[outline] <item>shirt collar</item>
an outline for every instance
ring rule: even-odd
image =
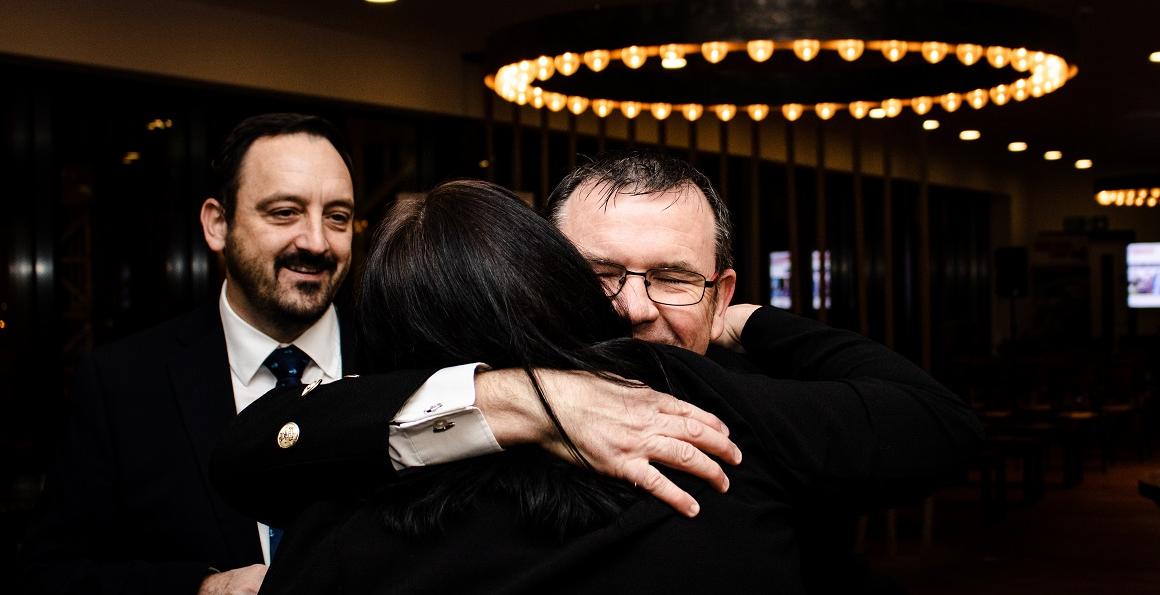
[[[219,309],[226,341],[228,359],[233,373],[247,385],[253,380],[265,360],[274,349],[285,346],[252,326],[235,312],[227,300],[226,281],[223,285],[219,300]],[[329,305],[323,315],[311,326],[291,343],[301,349],[330,378],[341,378],[341,362],[339,326],[334,305]]]

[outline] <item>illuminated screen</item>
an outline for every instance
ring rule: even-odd
[[[792,295],[790,289],[790,277],[792,260],[790,251],[772,251],[770,255],[769,265],[770,277],[770,305],[788,310],[792,307]],[[820,306],[819,292],[820,270],[819,251],[812,251],[811,255],[812,275],[812,306],[816,311]],[[831,287],[831,254],[827,250],[825,266],[825,280],[827,289]],[[828,310],[831,306],[832,302],[829,291],[827,291],[826,304]]]
[[[1150,243],[1132,243],[1127,245],[1126,272],[1128,284],[1128,307],[1133,308],[1160,308],[1160,241]]]

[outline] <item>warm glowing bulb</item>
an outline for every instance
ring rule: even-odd
[[[1010,94],[1007,85],[1001,84],[990,89],[989,93],[991,100],[995,105],[1000,106],[1004,105],[1010,101]]]
[[[1108,191],[1104,190],[1097,193],[1095,198],[1100,205],[1107,206],[1114,202],[1114,194]]]
[[[904,57],[908,49],[908,44],[904,41],[892,40],[882,42],[882,54],[891,62],[897,62]]]
[[[681,107],[681,113],[688,121],[693,122],[700,118],[703,113],[703,107],[699,104],[686,104]]]
[[[625,65],[631,69],[637,69],[644,65],[647,58],[647,51],[644,47],[634,45],[620,50],[620,58]]]
[[[535,72],[537,80],[546,80],[553,76],[555,72],[555,68],[553,59],[547,56],[541,56],[535,60]]]
[[[650,112],[655,119],[660,120],[665,120],[672,112],[672,105],[667,103],[653,103],[650,107]]]
[[[1093,166],[1093,162],[1089,159],[1080,159],[1074,162],[1074,168],[1081,170],[1091,169]]]
[[[801,104],[791,103],[782,106],[782,111],[783,115],[787,120],[792,122],[798,120],[801,116],[804,108]]]
[[[771,58],[774,48],[774,42],[771,40],[754,40],[747,43],[746,47],[747,53],[751,59],[757,62],[763,62]]]
[[[706,42],[701,45],[701,51],[705,60],[714,64],[721,62],[726,57],[728,50],[728,45],[724,42]]]
[[[557,56],[554,60],[556,71],[565,76],[569,76],[577,71],[582,61],[580,55],[570,52],[566,52]]]
[[[976,130],[969,129],[960,131],[959,138],[964,141],[972,141],[977,140],[982,137],[980,131]]]
[[[855,39],[849,39],[845,40],[838,40],[835,44],[835,48],[841,58],[847,61],[853,61],[861,57],[864,51],[865,45],[864,41]]]
[[[496,75],[489,74],[484,77],[484,83],[486,87],[490,89],[495,90]]]
[[[925,115],[933,108],[934,101],[931,97],[922,96],[911,99],[910,106],[917,115]]]
[[[959,108],[962,102],[961,96],[956,93],[949,93],[940,97],[939,101],[942,107],[948,112],[954,112]]]
[[[545,106],[544,94],[542,89],[538,87],[533,87],[531,98],[529,102],[534,108],[539,109]]]
[[[1026,48],[1018,48],[1010,51],[1010,63],[1013,68],[1020,72],[1025,72],[1030,68],[1031,64],[1030,53]]]
[[[530,99],[530,95],[526,89],[520,89],[522,90],[517,90],[515,100],[514,100],[517,105],[526,105]]]
[[[1019,79],[1010,86],[1011,94],[1012,98],[1019,102],[1026,100],[1029,95],[1029,86],[1026,79]]]
[[[605,69],[608,65],[611,59],[611,53],[607,50],[593,50],[584,53],[583,58],[585,64],[594,72],[599,72]]]
[[[1160,51],[1155,51],[1157,52],[1152,52],[1149,56],[1149,61],[1153,63],[1160,63]]]
[[[871,105],[869,102],[861,101],[851,102],[848,109],[852,117],[856,119],[861,119],[865,117],[871,109]]]
[[[937,120],[929,119],[923,121],[922,126],[924,130],[931,131],[938,129],[940,126],[940,122]]]
[[[565,108],[567,104],[567,98],[565,95],[558,93],[547,93],[545,99],[545,104],[551,112],[558,112]]]
[[[869,117],[873,119],[883,119],[887,116],[885,108],[877,107],[876,108],[870,109],[868,113]]]
[[[591,106],[594,113],[599,117],[603,118],[609,115],[614,108],[614,104],[612,101],[604,99],[596,99],[591,102]]]
[[[662,67],[666,69],[678,69],[684,67],[688,61],[684,58],[685,52],[684,47],[679,44],[667,44],[659,48],[659,53],[662,59]]]
[[[977,89],[968,93],[964,96],[968,104],[975,109],[981,109],[987,104],[989,97],[988,91],[984,89]]]
[[[963,65],[970,66],[978,62],[982,56],[984,51],[981,46],[973,44],[959,44],[956,48],[956,55]]]
[[[897,99],[888,99],[883,101],[881,105],[884,110],[887,117],[893,118],[899,115],[903,108],[903,104],[901,100]]]
[[[1051,150],[1044,153],[1044,159],[1050,161],[1054,161],[1062,159],[1063,155],[1061,151],[1055,150]]]
[[[1027,150],[1028,146],[1026,142],[1020,141],[1013,141],[1008,144],[1008,151],[1013,152],[1023,152]]]
[[[751,119],[758,122],[764,120],[768,115],[770,110],[768,105],[760,104],[755,104],[747,106],[746,110]]]
[[[818,118],[822,120],[830,120],[835,114],[838,107],[836,103],[820,103],[815,105],[815,112]]]
[[[1160,199],[1160,188],[1155,187],[1151,189],[1150,197],[1154,199]]]
[[[626,101],[620,103],[620,110],[625,117],[629,119],[633,119],[641,113],[643,106],[640,102],[630,101]]]
[[[801,39],[794,41],[792,45],[794,54],[803,61],[809,61],[818,55],[820,48],[820,41],[815,39]]]
[[[934,64],[943,60],[949,51],[949,44],[941,42],[925,42],[921,45],[921,49],[924,59],[928,62]]]
[[[1010,50],[1007,48],[999,46],[992,46],[987,48],[986,55],[988,61],[994,68],[1001,68],[1007,65],[1010,60]]]
[[[713,106],[713,110],[719,119],[723,122],[728,122],[735,117],[737,110],[736,106],[727,104]]]
[[[568,98],[567,103],[568,110],[575,115],[579,115],[585,111],[589,104],[589,99],[579,96],[572,96]]]
[[[1150,207],[1156,207],[1158,202],[1158,198],[1149,198],[1147,202],[1147,206]]]

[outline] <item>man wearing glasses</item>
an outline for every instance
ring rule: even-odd
[[[980,426],[966,405],[910,362],[868,339],[772,308],[747,305],[729,307],[737,278],[732,266],[732,226],[728,210],[703,174],[684,162],[657,153],[635,152],[579,166],[558,185],[548,202],[548,215],[590,261],[617,309],[631,322],[636,339],[678,346],[709,357],[725,367],[766,376],[769,381],[753,399],[776,399],[785,404],[784,415],[800,424],[818,458],[805,464],[823,469],[822,491],[812,503],[816,519],[925,493],[937,479],[972,454],[980,438]],[[254,504],[251,512],[260,515],[299,509],[311,493],[271,493],[268,486],[286,483],[325,486],[324,493],[341,493],[350,483],[383,472],[380,452],[359,452],[360,443],[381,451],[381,423],[360,424],[334,408],[370,409],[390,378],[367,376],[316,388],[309,399],[284,394],[258,400],[235,424],[232,454],[244,467],[284,481],[249,482],[250,473],[227,478],[232,494]],[[724,472],[697,447],[733,465],[741,459],[726,438],[698,442],[698,438],[725,431],[666,395],[661,398],[578,373],[540,370],[541,384],[579,448],[599,472],[632,481],[689,517],[700,512],[695,500],[655,469],[656,464],[679,468],[707,480],[722,492],[729,486]],[[491,447],[537,441],[553,453],[552,432],[522,370],[497,370],[475,374],[473,402],[493,439]],[[814,592],[863,591],[843,558],[849,555],[832,534],[806,522],[801,533],[807,587]],[[423,417],[415,439],[439,446],[440,462],[482,454],[489,446],[455,443],[470,427],[466,421]],[[327,435],[280,453],[269,448],[266,442],[287,419],[322,427]],[[444,403],[409,402],[404,409],[428,413],[444,407]],[[335,463],[334,452],[344,452],[351,465]],[[411,465],[391,459],[396,469]]]

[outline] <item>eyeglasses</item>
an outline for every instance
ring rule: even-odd
[[[714,287],[715,282],[698,273],[676,268],[656,268],[641,272],[631,271],[620,265],[612,263],[593,261],[592,266],[608,297],[615,297],[622,291],[629,275],[643,277],[647,297],[653,302],[664,305],[677,306],[693,305],[702,301],[707,288]]]

